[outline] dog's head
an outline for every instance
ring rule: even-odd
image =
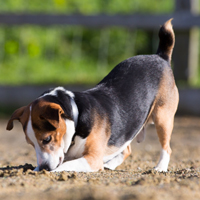
[[[32,103],[28,106],[25,106],[18,109],[13,113],[7,125],[7,130],[11,130],[13,127],[13,120],[19,120],[21,123],[26,137],[26,141],[34,147],[36,152],[37,158],[38,170],[46,169],[50,171],[56,168],[63,163],[64,158],[64,154],[68,149],[71,143],[73,135],[74,135],[75,131],[74,121],[68,116],[66,114],[59,104],[46,101],[42,99],[38,99]]]

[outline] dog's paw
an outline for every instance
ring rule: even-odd
[[[160,157],[160,159],[157,165],[154,169],[159,172],[167,172],[169,162],[170,158],[170,155],[166,152],[168,151],[166,151],[163,149],[162,149]]]
[[[167,168],[162,166],[158,166],[154,167],[154,171],[155,170],[159,172],[167,172]]]

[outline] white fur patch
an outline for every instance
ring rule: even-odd
[[[118,165],[119,167],[120,163],[121,165],[124,159],[124,156],[122,152],[120,153],[116,156],[110,160],[108,162],[104,163],[104,167],[109,169],[114,170]]]
[[[66,162],[61,165],[57,168],[52,171],[53,172],[68,171],[84,172],[92,172],[95,170],[92,170],[86,159],[83,157],[80,158],[75,160],[69,161]]]
[[[63,137],[64,143],[64,152],[65,154],[68,150],[71,144],[72,140],[72,138],[75,132],[75,128],[74,121],[66,119],[65,122],[66,123],[67,131]]]
[[[73,92],[66,90],[65,91],[66,95],[67,94],[73,99],[75,96]]]
[[[48,95],[57,96],[57,91],[60,90],[64,91],[66,90],[62,87],[58,87],[54,88],[51,92],[43,94],[43,95],[38,98],[41,98]]]
[[[35,136],[35,135],[34,131],[32,127],[31,116],[31,112],[32,108],[30,105],[30,114],[27,126],[27,135],[29,138],[33,143],[35,148],[37,159],[37,165],[39,166],[42,162],[42,161],[40,157],[41,151],[39,145]]]
[[[157,166],[156,165],[155,170],[159,171],[160,172],[167,172],[168,166],[170,159],[170,155],[166,152],[168,151],[166,151],[163,149],[161,150],[160,159]]]
[[[51,91],[52,92],[46,93],[38,98],[41,98],[48,95],[57,96],[57,91],[63,91],[67,94],[72,98],[74,98],[74,96],[73,92],[67,90],[63,87],[60,86],[55,88]]]
[[[84,139],[79,136],[76,136],[74,139],[74,145],[70,148],[65,157],[66,160],[70,160],[79,158],[83,156],[83,153],[85,149],[85,145],[87,138]]]

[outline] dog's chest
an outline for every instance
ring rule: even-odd
[[[65,161],[67,161],[79,158],[83,156],[83,153],[85,149],[85,145],[86,141],[87,138],[83,139],[79,136],[76,136],[74,139],[74,143],[69,149],[65,155]]]

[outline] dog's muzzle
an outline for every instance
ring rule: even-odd
[[[63,162],[64,158],[60,157],[59,158],[59,162],[57,166],[52,168],[52,165],[51,167],[49,163],[48,165],[48,162],[41,163],[41,165],[39,167],[39,171],[43,170],[50,171],[54,170],[55,169],[60,166]]]

